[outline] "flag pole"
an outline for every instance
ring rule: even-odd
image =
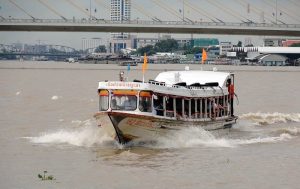
[[[129,81],[129,75],[130,67],[130,63],[128,63],[127,68],[127,81]]]
[[[144,54],[144,62],[142,66],[143,78],[143,84],[145,81],[145,72],[147,68],[147,57],[145,52]]]

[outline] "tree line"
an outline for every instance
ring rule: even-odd
[[[201,53],[202,51],[202,47],[191,47],[191,45],[184,44],[181,48],[178,43],[175,39],[165,39],[167,40],[162,40],[158,42],[154,45],[148,45],[144,47],[138,48],[135,54],[140,55],[142,55],[146,53],[148,55],[152,55],[158,52],[173,52],[182,51],[184,55],[185,54],[194,54]]]

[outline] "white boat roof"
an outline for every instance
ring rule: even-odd
[[[177,83],[185,82],[188,86],[194,83],[206,84],[207,83],[218,82],[219,86],[223,86],[226,85],[226,80],[230,77],[230,73],[225,72],[209,71],[196,71],[191,70],[187,71],[169,71],[160,73],[155,79],[155,81],[164,82],[169,85],[173,85]]]

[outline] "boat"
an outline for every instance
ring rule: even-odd
[[[99,110],[94,116],[99,127],[103,128],[106,134],[123,144],[135,140],[155,140],[155,138],[177,130],[189,127],[201,127],[206,130],[210,131],[231,128],[234,123],[236,123],[237,117],[233,115],[233,94],[230,94],[228,82],[234,84],[234,74],[225,72],[211,71],[202,71],[186,70],[184,71],[168,71],[159,73],[155,79],[144,82],[137,80],[132,82],[126,81],[109,81],[99,82],[98,90],[99,100]]]
[[[120,66],[129,66],[127,65],[133,66],[137,66],[138,64],[138,62],[134,60],[124,60],[126,61],[121,61],[117,64]]]

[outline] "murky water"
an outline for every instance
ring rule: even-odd
[[[199,128],[189,128],[157,139],[153,143],[141,142],[131,143],[125,146],[121,146],[105,135],[96,125],[93,115],[98,109],[97,82],[103,80],[116,80],[120,70],[127,68],[114,65],[94,65],[72,64],[49,62],[0,62],[0,109],[1,113],[0,122],[0,152],[1,156],[0,167],[1,174],[0,183],[0,188],[139,188],[275,188],[299,188],[300,182],[300,87],[299,83],[300,67],[250,67],[216,66],[220,70],[233,71],[236,75],[236,91],[239,97],[239,103],[236,108],[236,114],[240,116],[238,123],[228,132],[209,133]],[[157,73],[162,70],[170,70],[183,69],[184,65],[149,65],[149,69],[146,75],[146,79],[154,78]],[[142,79],[140,67],[132,67],[129,75],[130,79]],[[50,181],[41,181],[36,175],[43,174],[44,170],[48,171],[47,175],[53,175],[56,180]],[[191,65],[190,69],[201,69],[201,65]],[[211,70],[212,66],[204,65],[202,69]]]

